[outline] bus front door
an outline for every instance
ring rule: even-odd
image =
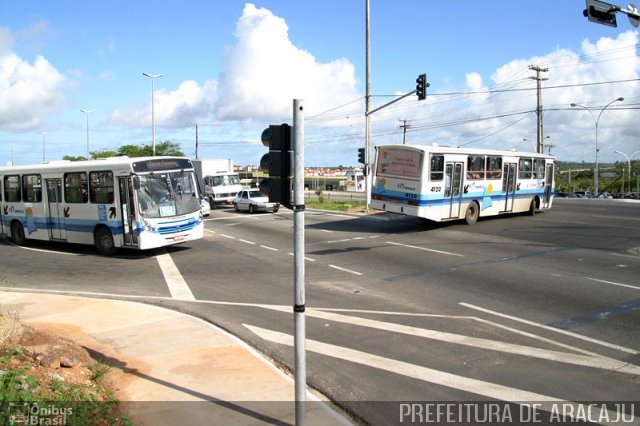
[[[516,175],[517,163],[505,163],[504,166],[503,181],[502,185],[505,198],[502,206],[499,212],[511,212],[513,208],[514,201],[516,189]]]
[[[545,188],[544,195],[542,203],[542,208],[549,208],[551,199],[552,185],[553,181],[554,165],[552,164],[546,164],[545,183]]]
[[[46,179],[48,207],[49,213],[48,226],[50,239],[62,240],[66,239],[65,222],[64,209],[62,197],[62,179],[54,178],[56,179]]]
[[[137,246],[138,242],[137,233],[135,204],[133,200],[133,191],[132,182],[130,177],[119,177],[119,190],[121,215],[123,223],[123,237],[125,246]]]
[[[443,219],[459,218],[461,205],[462,184],[463,162],[458,162],[456,163],[446,163],[445,168],[445,183],[443,205]]]

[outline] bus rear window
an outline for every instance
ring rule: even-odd
[[[422,152],[410,149],[394,148],[379,148],[377,154],[378,155],[376,173],[379,175],[385,175],[415,178],[419,178],[421,174],[422,156]]]

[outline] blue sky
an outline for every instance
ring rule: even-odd
[[[42,161],[49,160],[87,153],[87,115],[79,110],[89,110],[89,150],[114,150],[123,144],[151,144],[151,80],[141,73],[165,74],[155,81],[156,142],[168,140],[178,143],[188,157],[195,157],[195,128],[189,124],[199,123],[199,158],[232,158],[238,165],[256,164],[265,150],[258,139],[266,125],[291,122],[292,98],[304,98],[307,166],[356,165],[357,149],[364,146],[365,44],[365,0],[290,1],[274,0],[249,2],[232,0],[161,2],[116,0],[107,2],[0,0],[0,163],[30,164]],[[420,102],[413,95],[372,115],[372,140],[374,144],[403,143],[402,120],[408,120],[407,142],[488,148],[532,150],[536,137],[536,91],[530,64],[550,69],[543,76],[544,136],[560,160],[591,161],[595,160],[595,121],[604,106],[622,95],[626,100],[610,105],[599,120],[600,161],[625,160],[616,150],[631,154],[640,149],[636,124],[640,120],[637,49],[638,33],[623,14],[618,14],[618,29],[595,24],[583,17],[584,0],[493,1],[371,0],[371,87],[374,107],[414,89],[417,74],[428,73],[428,99]],[[591,109],[570,108],[572,102]]]

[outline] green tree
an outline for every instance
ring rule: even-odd
[[[130,144],[119,147],[117,151],[90,152],[93,158],[104,158],[118,156],[127,156],[131,158],[147,156],[152,156],[153,149],[151,145],[137,145]],[[171,141],[165,141],[156,144],[156,156],[184,156],[184,154],[179,148],[179,144]]]
[[[63,157],[63,160],[76,161],[82,161],[87,160],[86,157],[82,156],[71,156],[67,155]]]

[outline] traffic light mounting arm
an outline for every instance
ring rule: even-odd
[[[369,112],[365,113],[365,116],[368,116],[401,100],[409,96],[416,94],[416,90],[415,90],[408,92],[393,100],[379,107],[369,111]],[[426,80],[426,75],[427,74],[420,74],[425,76],[424,78],[425,88],[425,96],[426,94],[426,88],[431,86],[430,85]]]

